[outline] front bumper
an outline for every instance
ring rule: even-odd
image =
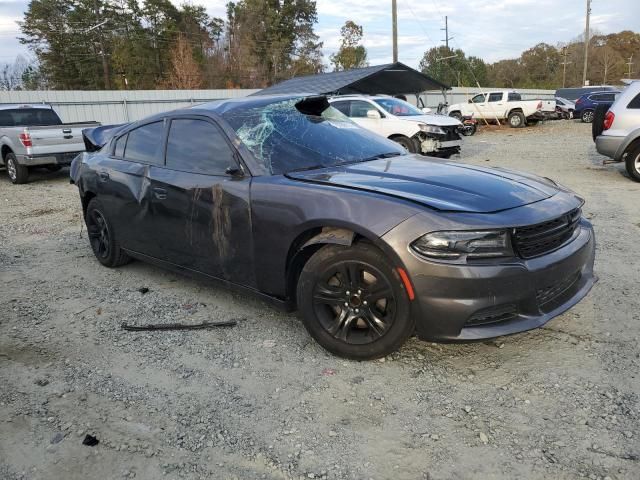
[[[601,135],[596,138],[596,150],[601,154],[613,159],[617,161],[621,160],[622,155],[618,156],[618,151],[621,145],[624,141],[626,137],[619,136],[615,136]]]
[[[29,166],[58,165],[65,166],[70,165],[73,159],[82,152],[67,152],[65,153],[30,155],[17,155],[16,158],[18,163],[22,165]]]
[[[526,260],[520,259],[503,264],[479,265],[458,265],[442,262],[428,261],[411,253],[403,259],[417,296],[412,305],[412,314],[416,319],[416,333],[421,338],[434,341],[471,341],[518,333],[539,327],[576,304],[588,293],[596,280],[593,271],[595,252],[595,239],[591,224],[582,218],[580,232],[574,240],[555,251],[540,257]]]

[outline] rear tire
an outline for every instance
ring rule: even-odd
[[[638,143],[627,153],[625,163],[627,172],[634,181],[640,182],[640,143]]]
[[[28,167],[24,165],[19,164],[14,153],[8,153],[4,159],[5,165],[7,172],[9,178],[13,184],[24,184],[28,182],[29,172]]]
[[[515,111],[517,112],[511,112],[508,116],[508,122],[511,128],[521,128],[525,126],[526,124],[526,119],[523,113],[519,112]]]
[[[415,321],[410,315],[410,301],[399,276],[382,252],[367,242],[360,242],[348,247],[337,245],[327,245],[318,250],[306,263],[300,275],[297,288],[297,305],[302,314],[303,324],[311,336],[325,349],[338,356],[359,360],[368,360],[383,357],[399,349],[415,330]]]
[[[103,265],[112,268],[120,266],[130,262],[130,258],[120,247],[111,223],[106,216],[103,205],[97,198],[92,198],[88,204],[85,219],[86,225],[91,247],[98,261]]]
[[[583,111],[581,115],[581,121],[584,123],[592,123],[594,119],[594,112],[591,108],[587,110]]]

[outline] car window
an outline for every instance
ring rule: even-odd
[[[562,100],[558,99],[556,99],[556,104],[559,105],[564,106],[565,104]]]
[[[387,112],[393,115],[398,116],[417,116],[424,115],[424,113],[416,107],[409,103],[403,100],[395,98],[385,98],[381,99],[375,99],[374,102],[384,109]]]
[[[116,140],[114,150],[114,156],[121,158],[124,156],[124,152],[127,138],[126,134]]]
[[[634,97],[628,105],[627,108],[632,109],[640,109],[640,93]]]
[[[351,101],[350,109],[350,113],[348,116],[352,118],[366,118],[368,110],[376,110],[374,106],[373,106],[367,102],[354,100],[355,101]]]
[[[613,102],[615,99],[615,94],[611,93],[612,94],[607,93],[609,94],[603,94],[601,95],[602,101]]]
[[[596,94],[589,96],[589,98],[591,101],[598,102],[603,100],[603,96],[599,94]]]
[[[244,105],[228,110],[222,114],[225,121],[231,126],[248,150],[273,174],[280,174],[292,171],[353,163],[384,155],[407,155],[406,150],[394,142],[360,127],[339,111],[332,107],[327,108],[319,115],[303,114],[295,107],[300,98],[287,100],[274,100],[270,103],[255,105]]]
[[[171,123],[168,137],[166,153],[166,167],[187,172],[214,175],[224,175],[228,167],[236,165],[233,156],[233,152],[219,128],[207,121],[195,119],[174,119]]]
[[[335,102],[331,103],[332,106],[344,114],[348,116],[349,116],[350,112],[350,102],[348,101],[338,101],[340,102]]]
[[[485,100],[485,96],[484,94],[480,94],[475,96],[471,99],[472,103],[483,103]]]
[[[521,101],[522,99],[520,94],[515,92],[512,92],[508,94],[508,101]]]
[[[501,101],[503,97],[503,94],[501,93],[492,93],[488,95],[490,96],[489,97],[488,101],[490,102],[494,102]]]
[[[137,128],[129,132],[124,154],[124,158],[127,160],[151,164],[162,164],[161,152],[163,145],[163,139],[164,121],[158,121]]]

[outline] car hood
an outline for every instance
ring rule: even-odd
[[[411,121],[430,125],[441,126],[460,126],[461,122],[454,118],[446,115],[430,114],[426,114],[422,115],[412,115],[410,116],[396,117],[406,121]]]
[[[554,185],[552,181],[533,175],[457,163],[413,155],[402,156],[376,160],[343,166],[324,168],[286,174],[289,178],[301,181],[344,187],[388,195],[413,201],[438,210],[459,212],[482,213],[495,212],[514,208],[546,199],[558,193],[560,189]]]

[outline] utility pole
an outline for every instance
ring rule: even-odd
[[[398,62],[398,51],[397,28],[397,0],[392,0],[392,24],[393,46],[393,61],[394,63]]]
[[[591,0],[586,0],[587,7],[586,10],[586,18],[585,37],[584,54],[584,58],[583,77],[582,81],[583,87],[586,83],[587,79],[588,55],[589,39],[590,37],[589,26],[591,10]]]
[[[449,37],[448,32],[448,18],[449,17],[445,16],[445,27],[440,29],[445,31],[445,39],[443,40],[445,43],[447,50],[449,49],[449,40],[453,39],[455,37]]]
[[[625,63],[628,65],[628,78],[631,79],[633,62],[632,63],[633,56],[632,54],[629,58],[629,62]]]
[[[563,89],[565,87],[566,75],[566,67],[567,63],[571,63],[572,62],[567,62],[568,51],[566,46],[564,46],[562,50],[562,54],[561,55],[563,58],[563,78],[562,85]]]

